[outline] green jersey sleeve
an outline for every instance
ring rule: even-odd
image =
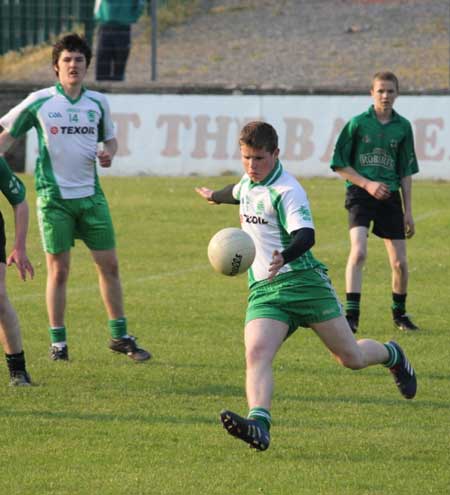
[[[337,168],[342,168],[350,166],[353,166],[354,158],[354,151],[353,146],[355,133],[357,129],[357,122],[352,118],[343,128],[336,142],[335,147],[330,167],[334,170]]]
[[[26,195],[26,191],[25,187],[23,183],[11,170],[8,164],[4,158],[0,156],[0,188],[2,192],[12,206],[16,205],[24,201]]]

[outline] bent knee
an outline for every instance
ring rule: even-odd
[[[107,279],[119,279],[119,266],[117,262],[111,261],[113,262],[103,263],[101,265],[97,264],[97,268],[99,275]]]
[[[117,261],[112,261],[103,267],[103,272],[106,273],[111,276],[117,278],[119,274],[119,266]]]
[[[350,254],[350,259],[352,263],[356,265],[360,265],[364,263],[365,262],[367,257],[367,253],[366,251],[362,249],[357,248],[352,250]]]
[[[405,260],[395,260],[392,264],[392,269],[400,273],[407,273],[408,269],[407,261]]]
[[[66,267],[62,267],[49,271],[48,275],[51,280],[52,280],[54,284],[58,285],[62,285],[66,283],[69,275],[69,269]]]
[[[366,363],[362,353],[358,352],[354,352],[350,353],[346,353],[338,357],[339,362],[346,368],[353,370],[358,370],[362,369],[366,367]]]
[[[247,366],[251,366],[260,363],[265,362],[269,362],[272,360],[272,356],[270,352],[263,346],[254,346],[248,349],[247,349],[245,354]]]

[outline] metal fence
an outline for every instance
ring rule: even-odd
[[[81,25],[88,40],[92,40],[94,25],[93,12],[95,0],[0,0],[0,55],[26,47],[44,43],[60,33],[69,31]]]
[[[340,22],[338,26],[329,14],[335,7],[335,0],[321,0],[322,9],[315,9],[313,2],[265,0],[261,2],[230,0],[147,0],[147,9],[132,27],[130,48],[125,77],[120,86],[139,87],[154,82],[172,87],[203,86],[297,88],[319,91],[323,90],[366,91],[367,77],[375,67],[388,67],[400,75],[402,91],[447,91],[450,87],[450,0],[425,0],[418,2],[360,2],[339,2]],[[94,23],[94,0],[0,0],[0,78],[2,84],[31,83],[54,80],[49,47],[61,33],[73,31],[85,34],[93,50],[93,59],[86,78],[87,85],[98,81],[95,74],[98,58],[98,31]],[[366,32],[344,30],[350,19],[367,19],[372,22]],[[310,5],[310,15],[305,17],[302,5]],[[258,20],[249,24],[248,19],[254,14]],[[378,22],[373,16],[375,12],[383,21]],[[282,10],[289,7],[289,16]],[[35,50],[21,49],[32,46]],[[132,0],[115,0],[127,3]],[[149,15],[155,9],[157,14]],[[301,28],[293,28],[297,23]]]
[[[95,25],[93,15],[95,0],[0,0],[0,56],[10,51],[16,51],[28,46],[32,46],[44,43],[63,32],[68,32],[81,27],[88,41],[92,42]],[[158,7],[170,8],[171,0],[155,0],[154,4]],[[149,13],[152,0],[147,0]]]

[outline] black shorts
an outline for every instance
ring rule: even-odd
[[[368,192],[357,186],[353,185],[347,188],[345,206],[348,211],[349,227],[362,226],[370,228],[370,223],[373,222],[372,232],[380,238],[391,239],[405,239],[404,216],[401,197],[399,191],[392,192],[388,199],[384,200],[379,200],[370,195]]]
[[[0,263],[6,263],[6,253],[5,249],[6,245],[6,240],[4,222],[2,215],[0,211]]]

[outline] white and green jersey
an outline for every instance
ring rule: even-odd
[[[254,241],[256,249],[256,255],[255,260],[248,272],[249,276],[249,286],[252,287],[256,283],[267,279],[269,266],[272,260],[273,250],[283,251],[291,241],[291,233],[302,228],[314,228],[309,202],[305,191],[294,177],[283,169],[281,164],[278,160],[273,170],[263,182],[253,183],[246,173],[233,188],[233,197],[240,202],[240,218],[242,229],[248,233]],[[300,257],[282,267],[278,273],[285,273],[313,268],[321,265],[314,257],[310,250]]]
[[[108,103],[103,94],[83,88],[79,99],[73,100],[64,93],[63,87],[59,84],[34,92],[0,119],[0,125],[6,129],[12,137],[17,138],[32,128],[37,129],[39,152],[35,170],[35,179],[36,189],[39,196],[69,199],[88,197],[100,190],[96,167],[97,143],[114,139],[114,128]]]

